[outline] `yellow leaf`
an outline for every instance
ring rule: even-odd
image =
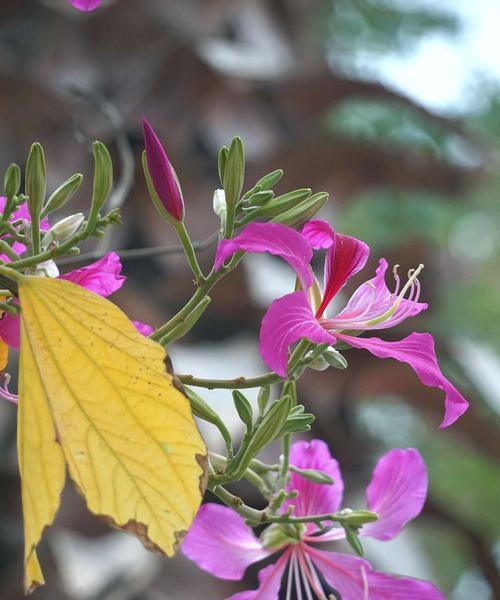
[[[26,589],[31,590],[44,580],[34,552],[44,530],[54,519],[63,486],[66,462],[71,477],[85,499],[89,510],[106,518],[110,523],[139,537],[146,547],[171,556],[194,518],[203,495],[206,472],[206,449],[193,420],[188,399],[174,387],[172,378],[165,370],[165,352],[161,346],[138,333],[124,314],[112,303],[67,281],[47,278],[25,277],[18,282],[22,314],[18,441],[25,528]]]
[[[9,351],[8,345],[1,339],[0,340],[0,372],[5,370],[7,366],[8,363]]]

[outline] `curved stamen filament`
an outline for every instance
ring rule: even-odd
[[[394,296],[397,296],[399,291],[400,285],[400,278],[398,272],[399,267],[400,265],[399,264],[395,264],[393,268],[393,275],[395,280],[395,284],[396,284],[394,292],[393,291]]]
[[[382,322],[388,319],[396,312],[405,296],[406,292],[410,289],[410,300],[413,301],[413,291],[415,287],[418,292],[420,291],[420,286],[416,287],[416,283],[418,276],[424,267],[424,265],[420,264],[417,269],[408,271],[408,280],[399,293],[396,299],[390,308],[383,314],[367,322],[367,326],[372,326]]]

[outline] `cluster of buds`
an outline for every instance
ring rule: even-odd
[[[324,206],[328,199],[327,192],[313,193],[311,189],[305,188],[295,190],[276,196],[273,189],[283,176],[283,171],[279,169],[269,173],[256,182],[249,190],[243,193],[245,174],[245,154],[243,141],[237,136],[232,139],[229,147],[224,146],[220,149],[218,159],[218,170],[221,188],[214,191],[213,202],[214,213],[220,218],[222,237],[231,237],[235,228],[240,228],[254,221],[261,221],[284,224],[297,228],[310,219]],[[148,189],[153,202],[161,216],[175,227],[184,220],[185,208],[181,187],[174,169],[157,135],[148,121],[143,119],[145,150],[143,157],[143,166]]]

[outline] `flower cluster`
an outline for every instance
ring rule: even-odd
[[[334,527],[324,531],[312,522],[290,527],[278,524],[270,525],[258,538],[246,524],[243,518],[232,510],[218,504],[208,503],[202,506],[182,546],[183,553],[201,568],[217,577],[233,580],[241,579],[249,565],[280,553],[276,561],[260,571],[258,589],[234,594],[230,600],[278,600],[280,589],[286,592],[286,600],[316,597],[320,600],[339,594],[342,600],[445,600],[443,596],[432,583],[408,577],[395,576],[376,571],[368,561],[351,555],[317,548],[318,543],[342,540],[346,535],[344,527]],[[368,509],[378,514],[378,521],[361,526],[359,535],[386,541],[395,538],[406,524],[421,513],[427,493],[427,472],[422,458],[416,449],[394,449],[383,456],[376,466],[366,492]],[[290,456],[291,465],[303,469],[318,469],[333,478],[334,484],[320,484],[305,480],[301,475],[293,473],[286,491],[297,493],[296,497],[283,506],[283,510],[293,509],[292,515],[303,517],[337,512],[342,505],[343,483],[338,463],[331,455],[325,443],[319,440],[293,443]]]

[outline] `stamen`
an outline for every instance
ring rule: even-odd
[[[9,385],[11,377],[7,372],[3,376],[3,385],[0,385],[0,398],[11,402],[17,404],[18,402],[18,395],[14,394],[9,391]]]
[[[393,293],[394,296],[397,296],[399,291],[400,285],[400,278],[398,274],[399,264],[395,264],[393,268],[393,274],[395,281],[396,284],[395,289]]]
[[[398,309],[408,289],[413,289],[415,283],[414,283],[420,273],[424,267],[424,265],[420,264],[417,269],[411,269],[408,273],[409,279],[399,293],[396,299],[393,304],[386,312],[379,316],[367,322],[367,326],[371,326],[376,325],[386,320],[392,316]]]
[[[286,599],[284,600],[292,600],[291,592],[292,590],[292,579],[294,568],[294,556],[292,553],[292,557],[289,563],[289,567],[287,580]]]
[[[306,560],[313,578],[316,586],[318,590],[322,590],[322,585],[321,583],[313,562],[306,552],[304,552],[304,556]]]
[[[323,592],[321,584],[318,586],[312,575],[312,574],[304,557],[304,553],[300,547],[298,551],[299,552],[298,557],[300,562],[301,570],[302,577],[305,585],[309,600],[313,600],[310,591],[310,587],[314,592],[317,600],[325,600],[325,596]]]
[[[299,572],[299,568],[295,549],[292,554],[293,567],[294,573],[294,580],[297,593],[297,600],[303,600],[302,589]]]

